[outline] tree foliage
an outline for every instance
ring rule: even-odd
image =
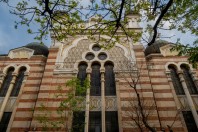
[[[153,33],[153,37],[149,44],[150,45],[154,42],[157,34],[158,27],[163,27],[166,22],[170,23],[169,29],[177,29],[183,32],[189,31],[190,30],[192,34],[198,35],[197,29],[197,25],[198,13],[197,14],[198,6],[197,1],[193,0],[132,0],[92,0],[84,2],[85,1],[77,0],[36,0],[34,4],[28,0],[23,0],[11,9],[11,13],[15,14],[20,18],[16,25],[20,24],[29,26],[31,22],[36,22],[40,24],[40,28],[35,32],[30,29],[27,31],[30,33],[39,33],[36,39],[42,39],[42,37],[49,33],[49,29],[51,29],[58,39],[62,39],[68,36],[72,36],[81,33],[87,29],[97,29],[88,32],[89,35],[93,35],[97,33],[103,35],[107,35],[112,37],[117,40],[119,36],[117,32],[118,30],[122,30],[125,34],[129,38],[134,36],[131,30],[127,30],[127,19],[125,19],[125,16],[130,13],[140,13],[142,21],[155,21],[154,25],[148,25],[147,27],[149,31]],[[82,25],[88,20],[97,14],[96,24],[89,26]],[[64,29],[64,32],[60,33],[63,29]]]
[[[170,50],[175,50],[179,51],[179,54],[177,55],[185,55],[190,57],[188,59],[191,64],[192,62],[193,67],[196,68],[197,68],[198,56],[198,38],[195,42],[194,40],[193,46],[189,45],[190,44],[186,45],[182,45],[182,44],[178,42],[176,46],[175,46]]]
[[[27,31],[32,34],[36,34],[35,39],[42,40],[51,31],[52,36],[59,40],[67,39],[69,36],[73,36],[81,34],[87,34],[89,38],[94,40],[97,42],[103,42],[107,43],[106,47],[112,47],[115,43],[115,41],[119,41],[121,37],[125,36],[129,40],[138,41],[141,36],[143,40],[147,42],[148,46],[154,43],[158,33],[158,29],[165,30],[169,30],[176,29],[184,33],[189,32],[193,35],[198,36],[198,11],[198,2],[195,0],[85,0],[87,1],[81,0],[35,0],[35,2],[31,2],[28,0],[23,0],[15,6],[10,6],[11,1],[5,0],[1,0],[1,2],[6,2],[11,8],[11,13],[16,15],[19,17],[19,21],[16,21],[16,29],[18,25],[23,25],[30,26],[34,22],[39,24],[38,30],[31,29],[31,26]],[[136,32],[127,27],[129,19],[125,16],[128,14],[140,14],[140,21],[145,22],[154,22],[154,24],[148,24],[145,29],[144,33],[140,32]],[[143,37],[145,32],[150,34],[150,40]],[[106,35],[111,37],[109,39],[105,39],[101,38],[101,35]],[[90,25],[87,25],[86,22],[91,20],[95,22]],[[180,52],[184,52],[187,50],[184,48],[179,48]],[[190,61],[194,57],[190,53]],[[168,27],[164,25],[169,25]],[[122,32],[122,35],[119,33]],[[192,48],[188,46],[188,48]]]

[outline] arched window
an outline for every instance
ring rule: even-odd
[[[114,67],[112,63],[106,63],[105,66],[105,94],[106,96],[111,95],[116,95],[115,80],[115,75],[113,70],[113,66]]]
[[[11,93],[11,96],[15,96],[14,97],[18,96],[22,83],[24,79],[24,76],[26,69],[25,67],[21,67],[19,71],[19,73],[16,79],[16,80],[15,84]]]
[[[77,77],[80,81],[81,88],[82,87],[84,86],[84,82],[87,76],[86,72],[87,66],[87,64],[85,63],[80,63],[78,69],[78,73]],[[84,91],[76,90],[76,94],[74,95],[78,96],[82,95],[80,96],[85,96],[86,95],[86,91]]]
[[[7,72],[7,74],[5,78],[1,88],[0,91],[0,97],[5,97],[6,94],[10,84],[12,80],[12,76],[13,78],[12,73],[14,72],[14,68],[12,67],[10,67]]]
[[[198,92],[193,80],[188,67],[186,65],[182,65],[181,68],[183,71],[183,75],[187,86],[190,93],[191,94],[198,94]]]
[[[92,66],[91,80],[91,84],[90,95],[93,96],[101,96],[101,77],[100,68],[100,64],[98,63],[93,63]]]
[[[177,72],[177,71],[174,66],[170,66],[168,67],[171,73],[171,77],[174,88],[177,95],[184,95],[185,94],[182,86],[178,75]]]

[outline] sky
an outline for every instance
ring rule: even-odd
[[[34,39],[35,35],[28,34],[27,31],[27,27],[23,26],[20,26],[16,29],[14,28],[15,20],[17,20],[17,18],[16,16],[9,13],[9,7],[1,2],[0,3],[0,54],[6,54],[8,53],[10,49],[12,49],[26,45],[32,42],[39,42]],[[51,41],[49,37],[48,39],[44,41],[44,44],[48,46],[49,48]],[[35,27],[36,29],[37,25],[36,24],[32,24],[33,29]]]
[[[8,53],[10,49],[12,49],[23,46],[29,43],[34,42],[39,42],[34,39],[35,35],[28,34],[27,31],[27,27],[23,26],[19,26],[16,30],[14,27],[14,21],[18,20],[16,19],[18,18],[14,15],[9,13],[9,7],[1,2],[0,3],[0,54],[6,54]],[[192,44],[193,41],[196,37],[188,33],[183,34],[175,30],[170,30],[172,31],[161,31],[160,30],[162,39],[171,42],[175,43],[177,41],[177,37],[181,39],[181,43],[186,44]],[[46,40],[44,40],[44,44],[49,47],[51,42],[50,37]],[[37,25],[35,23],[31,25],[31,27],[36,29],[37,27]],[[165,37],[169,37],[171,36],[175,36],[170,39]],[[168,23],[164,24],[167,26],[170,24]],[[141,24],[142,27],[144,27],[144,24]],[[34,4],[35,0],[33,3],[31,0],[32,4]],[[19,0],[16,0],[14,3],[18,1]]]

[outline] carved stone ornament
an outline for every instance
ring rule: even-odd
[[[28,58],[29,59],[32,55],[33,57],[34,50],[28,48],[22,47],[20,48],[14,49],[10,51],[8,55],[11,59],[16,58],[20,58],[18,59],[23,58]]]
[[[160,46],[160,51],[163,56],[174,56],[178,55],[178,51],[171,51],[171,48],[174,46],[170,45],[166,45],[161,47]]]
[[[91,96],[90,99],[90,111],[101,111],[101,97],[99,96]]]
[[[105,103],[106,105],[105,110],[108,111],[116,111],[117,109],[117,97],[115,96],[108,96],[110,97],[105,97]]]

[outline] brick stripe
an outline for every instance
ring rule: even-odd
[[[67,93],[69,91],[67,90],[40,90],[39,93]]]
[[[36,102],[36,99],[20,99],[19,102]]]
[[[14,121],[31,121],[33,119],[30,117],[14,117]]]

